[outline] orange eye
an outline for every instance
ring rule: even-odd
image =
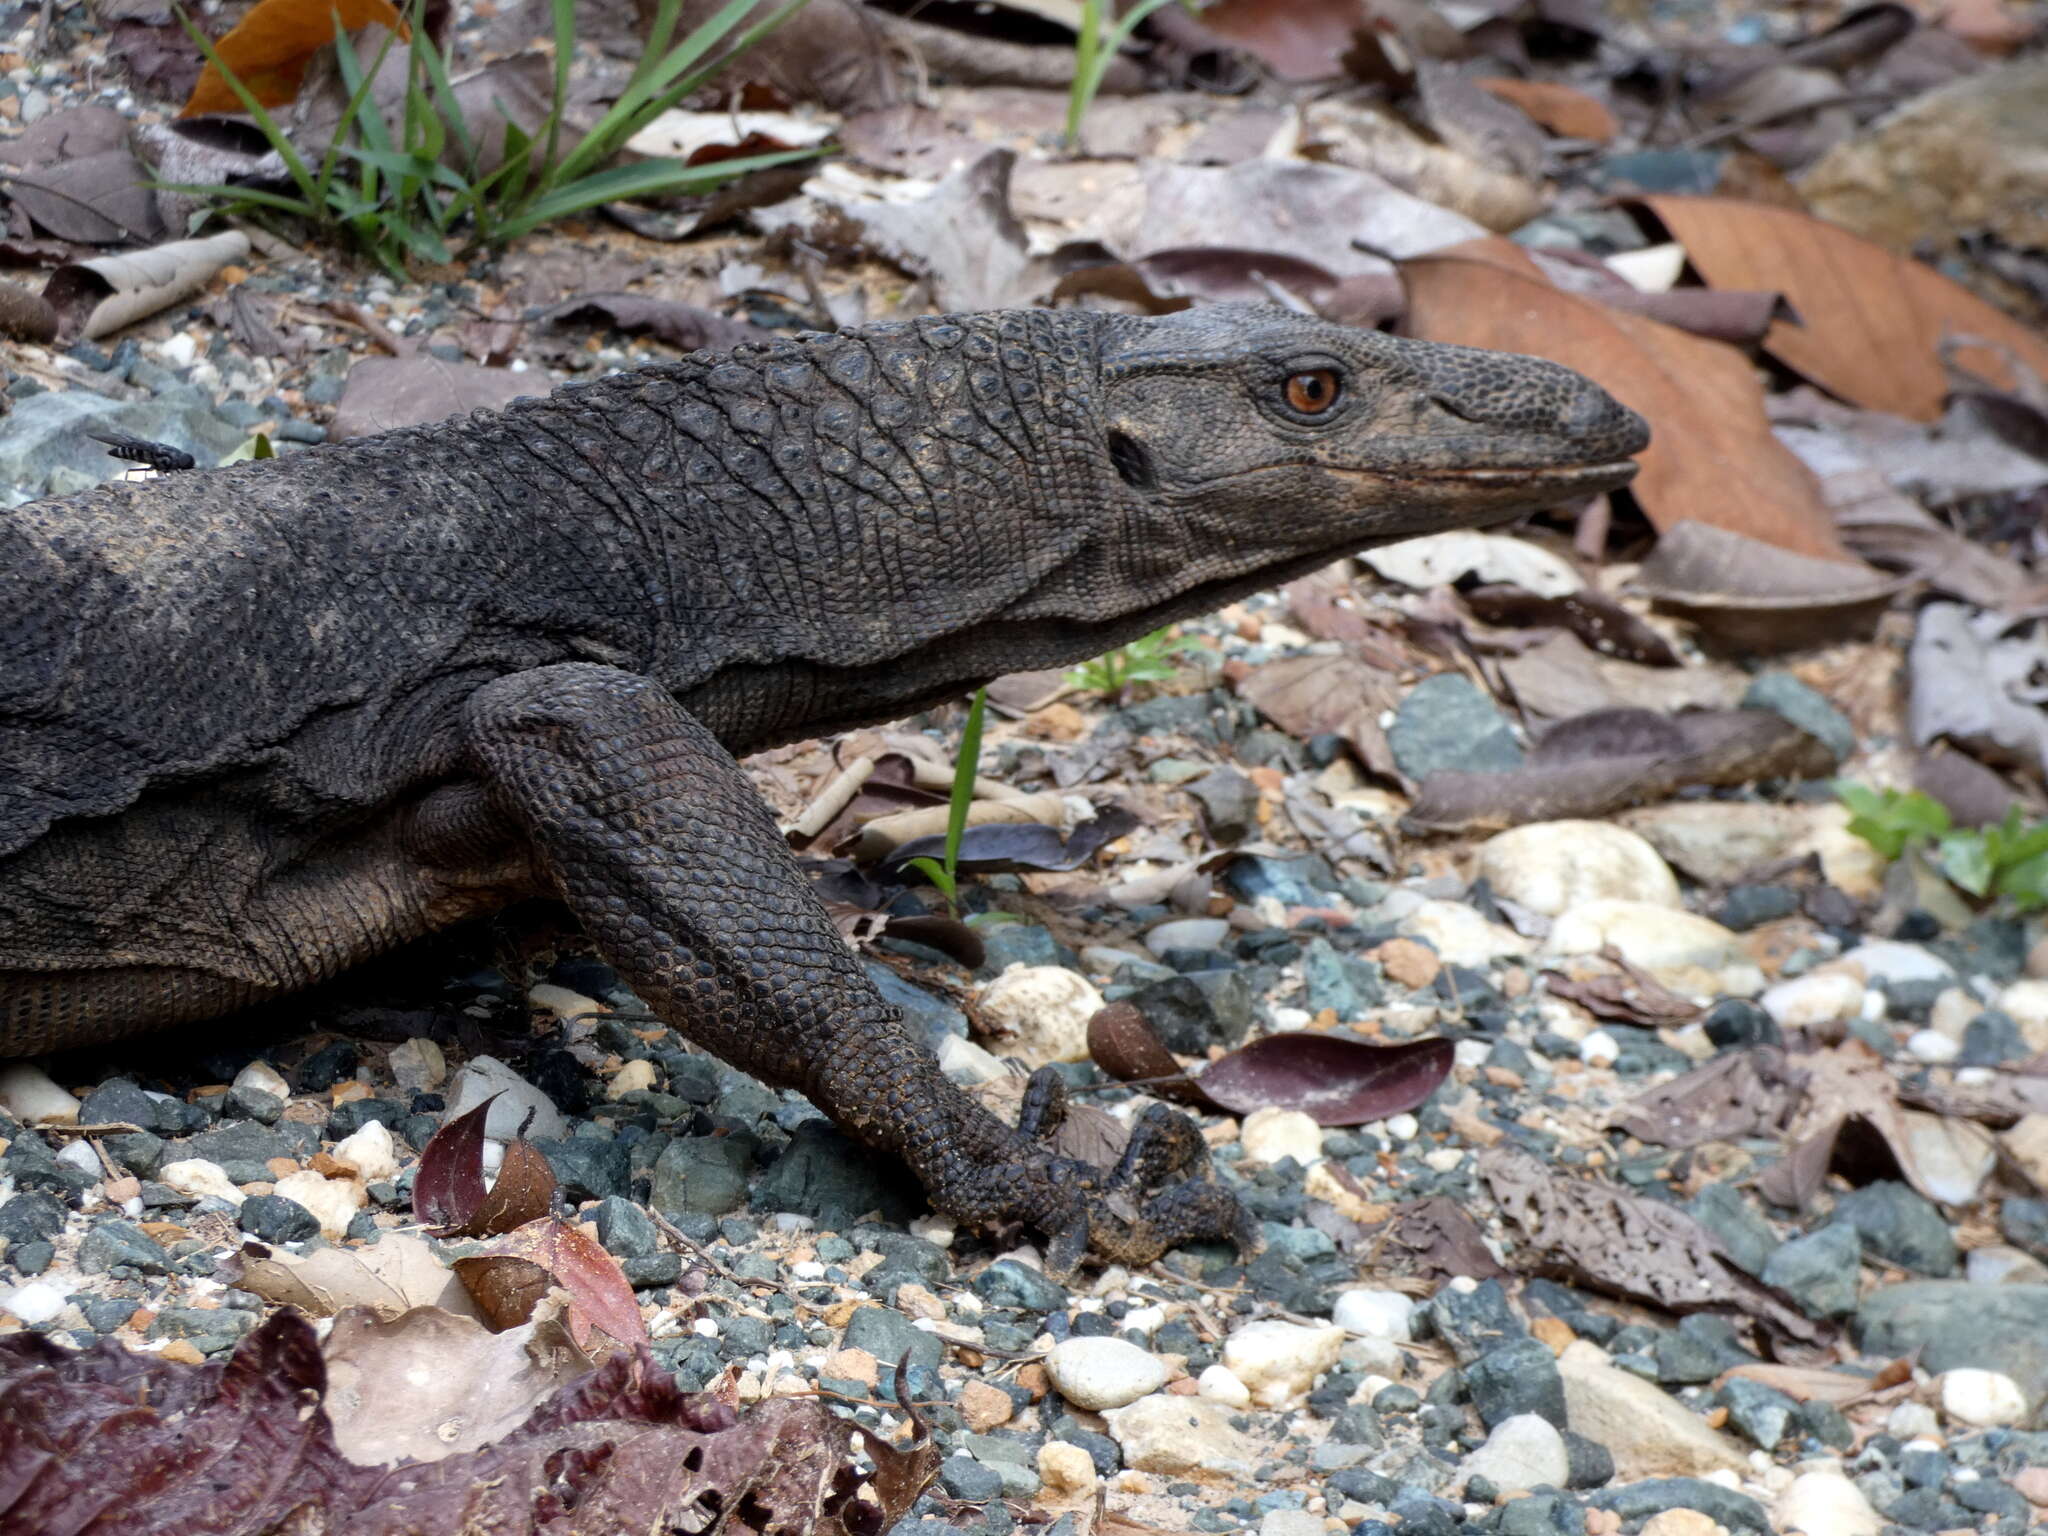
[[[1337,400],[1339,392],[1339,378],[1334,370],[1320,369],[1293,375],[1286,381],[1285,396],[1288,407],[1299,414],[1317,415],[1329,410]]]

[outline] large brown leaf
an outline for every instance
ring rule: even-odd
[[[1939,418],[1948,389],[1942,346],[1953,338],[1971,338],[1976,344],[1954,345],[1949,360],[2003,390],[2018,383],[1999,347],[2038,374],[2048,374],[2048,341],[1935,271],[1836,226],[1797,211],[1733,199],[1656,196],[1645,200],[1684,247],[1693,265],[1714,288],[1774,288],[1784,293],[1799,314],[1799,323],[1781,320],[1766,334],[1765,347],[1781,361],[1851,403],[1927,422]]]
[[[1660,532],[1688,520],[1725,528],[1801,553],[1832,559],[1848,558],[1812,475],[1772,434],[1757,373],[1736,349],[1556,288],[1512,242],[1489,237],[1402,263],[1409,299],[1405,331],[1420,337],[1546,357],[1584,373],[1649,420],[1654,434],[1632,491]]]

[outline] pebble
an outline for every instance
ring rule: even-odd
[[[655,1090],[658,1082],[658,1075],[654,1063],[644,1058],[636,1058],[626,1062],[609,1079],[606,1085],[606,1098],[616,1103],[629,1093]]]
[[[1608,1030],[1601,1028],[1592,1030],[1578,1042],[1578,1055],[1587,1065],[1597,1068],[1611,1067],[1620,1055],[1620,1044]]]
[[[1120,1408],[1160,1389],[1169,1376],[1166,1363],[1150,1352],[1119,1338],[1107,1336],[1076,1336],[1059,1342],[1044,1362],[1053,1385],[1065,1399],[1076,1406],[1093,1411]]]
[[[1188,918],[1167,921],[1152,928],[1145,935],[1145,946],[1155,955],[1164,955],[1174,950],[1212,950],[1220,948],[1229,941],[1231,931],[1229,922],[1222,918]]]
[[[1652,1516],[1641,1528],[1639,1536],[1729,1536],[1725,1528],[1707,1514],[1688,1509],[1675,1508],[1662,1511]],[[1815,1533],[1803,1533],[1803,1536],[1815,1536]]]
[[[1583,1338],[1568,1345],[1556,1362],[1564,1385],[1569,1423],[1575,1432],[1606,1447],[1614,1459],[1616,1479],[1625,1483],[1650,1478],[1701,1476],[1711,1472],[1748,1470],[1747,1454],[1741,1445],[1708,1425],[1698,1414],[1651,1382],[1614,1366],[1606,1352]]]
[[[487,1054],[473,1057],[454,1075],[448,1095],[447,1119],[453,1120],[496,1094],[486,1118],[486,1137],[504,1143],[519,1135],[530,1110],[534,1118],[524,1133],[528,1139],[565,1139],[569,1133],[568,1122],[549,1098],[504,1062]]]
[[[1999,1144],[2007,1155],[2037,1188],[2048,1188],[2048,1114],[2035,1113],[2023,1116],[1998,1137]]]
[[[1813,971],[1766,987],[1757,1001],[1781,1029],[1810,1029],[1855,1018],[1863,1008],[1867,989],[1863,980],[1847,970]]]
[[[274,1193],[303,1207],[318,1221],[323,1237],[337,1242],[344,1238],[356,1212],[367,1204],[367,1196],[362,1185],[354,1180],[330,1179],[310,1170],[291,1174],[275,1183]]]
[[[1915,1031],[1907,1038],[1905,1049],[1914,1060],[1930,1065],[1948,1065],[1960,1055],[1961,1045],[1957,1039],[1930,1028]]]
[[[1253,1111],[1244,1118],[1239,1138],[1245,1161],[1260,1166],[1273,1166],[1290,1157],[1304,1168],[1322,1158],[1323,1128],[1305,1112],[1268,1106]]]
[[[1208,1366],[1201,1372],[1197,1382],[1199,1395],[1228,1407],[1240,1409],[1250,1406],[1252,1399],[1249,1388],[1231,1369],[1219,1363]]]
[[[1565,1486],[1569,1473],[1569,1456],[1562,1435],[1556,1427],[1538,1414],[1528,1413],[1508,1417],[1495,1426],[1484,1443],[1467,1456],[1459,1467],[1459,1480],[1482,1477],[1501,1493]]]
[[[293,1094],[287,1080],[266,1062],[259,1060],[250,1063],[237,1074],[230,1085],[232,1089],[250,1089],[283,1100],[289,1100]]]
[[[1137,1471],[1168,1474],[1204,1471],[1248,1479],[1261,1455],[1261,1445],[1232,1425],[1236,1411],[1203,1397],[1156,1393],[1123,1407],[1105,1411],[1103,1417],[1129,1468]]]
[[[397,1177],[400,1165],[394,1138],[382,1121],[372,1120],[334,1146],[332,1154],[335,1160],[352,1168],[365,1184]]]
[[[37,1280],[0,1292],[0,1310],[11,1314],[23,1324],[32,1327],[53,1321],[63,1312],[68,1303],[66,1293],[52,1284]]]
[[[1324,1536],[1324,1525],[1321,1517],[1304,1509],[1272,1509],[1260,1517],[1257,1536]]]
[[[1866,940],[1843,954],[1843,963],[1858,967],[1869,981],[1896,985],[1904,983],[1946,983],[1954,980],[1954,970],[1948,963],[1919,945],[1892,940]]]
[[[388,1066],[398,1086],[413,1094],[437,1090],[447,1077],[447,1066],[444,1053],[438,1043],[423,1037],[414,1037],[393,1048],[388,1058]]]
[[[1083,1447],[1052,1439],[1039,1447],[1036,1460],[1044,1491],[1050,1496],[1063,1502],[1079,1503],[1094,1500],[1097,1486],[1097,1473],[1093,1460]]]
[[[1502,925],[1492,923],[1470,906],[1454,901],[1424,900],[1398,922],[1400,936],[1426,941],[1443,963],[1481,968],[1501,959],[1523,955],[1531,950],[1531,942]]]
[[[970,1431],[982,1433],[1008,1422],[1014,1417],[1016,1405],[1008,1393],[993,1385],[978,1378],[971,1378],[962,1385],[958,1401],[962,1417]]]
[[[64,1124],[77,1124],[81,1101],[59,1085],[40,1068],[26,1061],[0,1066],[0,1108],[18,1120],[31,1124],[45,1121]]]
[[[1943,1373],[1940,1384],[1942,1409],[1952,1419],[1979,1428],[2003,1427],[2019,1423],[2027,1416],[2028,1405],[2025,1393],[2012,1378],[2000,1372],[1978,1368],[1959,1368]]]
[[[159,1168],[156,1175],[158,1181],[176,1192],[198,1198],[211,1197],[220,1199],[233,1206],[240,1206],[247,1197],[229,1178],[219,1164],[201,1157],[166,1163]]]
[[[1626,959],[1675,991],[1704,996],[1753,996],[1764,989],[1764,976],[1734,933],[1709,919],[1644,902],[1603,899],[1578,904],[1557,918],[1544,947],[1547,954],[1557,956],[1591,955],[1612,944]]]
[[[2010,983],[1999,992],[1996,1007],[2015,1021],[2029,1047],[2035,1052],[2048,1051],[2048,980],[2028,978]]]
[[[1478,870],[1496,895],[1551,918],[1584,901],[1608,898],[1641,901],[1672,909],[1682,906],[1677,878],[1649,842],[1637,833],[1607,822],[1568,820],[1524,825],[1496,835],[1480,848]]]
[[[1013,964],[984,988],[978,1002],[982,1019],[1001,1039],[1005,1054],[1015,1054],[1033,1068],[1055,1062],[1076,1062],[1088,1060],[1088,1023],[1105,1004],[1102,995],[1085,977],[1062,966]]]
[[[1773,1503],[1772,1516],[1778,1531],[1799,1531],[1805,1536],[1880,1536],[1885,1523],[1858,1486],[1845,1475],[1837,1463],[1810,1464],[1799,1472]]]
[[[1353,1335],[1399,1342],[1411,1341],[1416,1302],[1401,1292],[1365,1289],[1354,1289],[1340,1293],[1332,1307],[1332,1319],[1336,1326]]]
[[[1336,1366],[1346,1334],[1337,1326],[1310,1326],[1278,1320],[1263,1320],[1242,1325],[1226,1339],[1221,1361],[1250,1389],[1255,1402],[1266,1407],[1278,1407],[1310,1390],[1316,1377]]]

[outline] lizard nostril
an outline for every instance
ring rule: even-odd
[[[1637,414],[1616,400],[1605,389],[1589,382],[1583,382],[1569,398],[1560,416],[1560,430],[1572,441],[1592,446],[1611,447],[1616,456],[1625,457],[1641,450],[1648,442],[1648,427]]]

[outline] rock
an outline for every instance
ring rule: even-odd
[[[1778,1531],[1800,1531],[1807,1536],[1880,1536],[1884,1522],[1855,1483],[1846,1476],[1837,1462],[1808,1463],[1777,1497],[1771,1512]]]
[[[1745,1472],[1748,1458],[1742,1445],[1708,1426],[1703,1419],[1653,1383],[1613,1366],[1604,1350],[1585,1340],[1576,1340],[1556,1360],[1564,1385],[1569,1421],[1574,1432],[1604,1446],[1613,1458],[1614,1476],[1625,1483],[1647,1478],[1699,1476],[1719,1471]]]
[[[1546,954],[1558,956],[1591,955],[1612,944],[1629,961],[1674,990],[1707,997],[1752,996],[1763,990],[1764,978],[1734,933],[1707,919],[1647,903],[1604,899],[1579,904],[1556,919],[1544,948]]]
[[[1863,981],[1847,970],[1828,970],[1809,973],[1768,986],[1757,1000],[1779,1029],[1812,1029],[1857,1018],[1863,1007],[1867,989]]]
[[[1198,1396],[1156,1393],[1121,1408],[1109,1410],[1102,1415],[1129,1468],[1166,1475],[1205,1471],[1248,1480],[1262,1453],[1259,1444],[1231,1426],[1234,1410]]]
[[[62,1314],[69,1302],[65,1292],[44,1281],[32,1281],[0,1292],[0,1312],[9,1313],[21,1323],[32,1328],[53,1321]]]
[[[1528,1414],[1542,1417],[1562,1429],[1567,1424],[1567,1410],[1562,1383],[1551,1349],[1533,1336],[1506,1342],[1463,1367],[1464,1383],[1483,1422],[1491,1427]]]
[[[1326,1536],[1323,1518],[1304,1509],[1282,1508],[1270,1510],[1261,1516],[1257,1529],[1258,1536]]]
[[[1951,1228],[1935,1206],[1902,1182],[1879,1181],[1842,1195],[1836,1202],[1833,1219],[1854,1227],[1865,1250],[1884,1260],[1920,1274],[1938,1278],[1954,1274],[1959,1254]]]
[[[1304,1168],[1322,1158],[1323,1128],[1305,1112],[1268,1106],[1253,1111],[1243,1119],[1239,1142],[1246,1161],[1258,1166],[1272,1166],[1289,1157]]]
[[[1713,1481],[1701,1478],[1678,1477],[1652,1480],[1610,1488],[1590,1496],[1586,1502],[1591,1508],[1609,1511],[1621,1518],[1625,1525],[1675,1509],[1707,1514],[1731,1531],[1747,1536],[1773,1536],[1768,1514],[1756,1500]]]
[[[942,1050],[944,1041],[950,1038],[965,1039],[969,1033],[969,1024],[964,1012],[947,1001],[907,981],[893,969],[874,960],[865,960],[862,968],[885,1000],[899,1009],[913,1038],[921,1040],[936,1054]]]
[[[945,1460],[940,1469],[939,1481],[950,1497],[967,1502],[985,1504],[1003,1497],[1003,1484],[999,1473],[971,1457],[956,1453]]]
[[[967,1087],[1011,1076],[1009,1068],[991,1053],[970,1041],[948,1035],[935,1053],[942,1074],[956,1084]]]
[[[1997,1162],[1997,1144],[1989,1130],[1973,1121],[1916,1110],[1900,1111],[1899,1122],[1905,1134],[1910,1163],[1918,1172],[1920,1184],[1936,1202],[1946,1205],[1963,1206],[1973,1201]]]
[[[1978,1429],[2016,1425],[2028,1415],[2028,1401],[2018,1384],[2009,1376],[1997,1371],[1974,1368],[1960,1368],[1946,1371],[1941,1378],[1941,1400],[1943,1411],[1952,1419]]]
[[[2048,1051],[2048,980],[2029,978],[2012,982],[2000,991],[1996,1005],[1999,1011],[2013,1019],[2030,1049],[2036,1052]]]
[[[232,1206],[240,1206],[246,1197],[229,1178],[219,1164],[203,1158],[190,1158],[164,1164],[157,1171],[157,1180],[177,1192],[199,1198],[211,1196],[222,1200]]]
[[[1731,998],[1715,1003],[1702,1021],[1702,1030],[1713,1045],[1722,1050],[1758,1045],[1777,1045],[1782,1043],[1782,1035],[1775,1021],[1760,1005],[1747,999]]]
[[[1893,1358],[1920,1350],[1919,1366],[1936,1374],[1972,1367],[2009,1374],[2033,1404],[2048,1398],[2048,1286],[2020,1284],[1980,1286],[1954,1280],[1931,1280],[1885,1287],[1865,1299],[1857,1312],[1852,1336],[1863,1353]]]
[[[649,1204],[673,1220],[688,1212],[719,1216],[740,1210],[746,1203],[749,1174],[753,1166],[752,1136],[675,1136],[661,1150],[651,1170]]]
[[[1672,1508],[1653,1515],[1640,1529],[1639,1536],[1724,1536],[1725,1528],[1709,1515],[1690,1509]],[[1801,1536],[1813,1536],[1812,1532]]]
[[[236,1220],[243,1231],[263,1242],[274,1244],[287,1244],[305,1242],[321,1235],[321,1222],[312,1212],[296,1200],[276,1194],[249,1196],[240,1204]]]
[[[1060,1394],[1075,1406],[1092,1411],[1119,1408],[1163,1387],[1169,1374],[1164,1362],[1148,1351],[1117,1337],[1106,1336],[1075,1336],[1057,1343],[1045,1361],[1047,1373]]]
[[[1258,829],[1260,793],[1256,785],[1244,774],[1233,768],[1223,767],[1211,771],[1185,785],[1185,790],[1200,802],[1211,841],[1220,844],[1236,844]]]
[[[523,1133],[529,1139],[565,1139],[569,1132],[569,1124],[547,1095],[497,1058],[487,1055],[474,1056],[455,1074],[448,1093],[447,1119],[451,1121],[496,1095],[485,1121],[485,1136],[501,1143],[521,1134],[521,1126],[530,1111],[533,1117]]]
[[[606,1082],[605,1097],[612,1102],[619,1102],[629,1093],[653,1091],[658,1083],[657,1070],[653,1062],[643,1058],[635,1058],[625,1062]]]
[[[1454,1480],[1460,1484],[1480,1476],[1501,1495],[1545,1487],[1562,1488],[1569,1475],[1569,1457],[1560,1431],[1540,1415],[1526,1414],[1507,1418],[1493,1428],[1485,1442],[1463,1459]]]
[[[1814,855],[1819,861],[1826,882],[1858,901],[1873,900],[1881,896],[1889,862],[1858,835],[1848,829],[1852,813],[1841,804],[1824,804],[1802,807],[1808,825],[1788,852],[1793,856]]]
[[[944,1344],[937,1334],[917,1327],[910,1318],[892,1308],[871,1304],[857,1307],[849,1317],[842,1340],[842,1349],[866,1351],[882,1366],[894,1368],[907,1352],[912,1367],[936,1372],[944,1353]]]
[[[900,1225],[925,1207],[921,1192],[903,1170],[873,1156],[827,1122],[813,1120],[800,1125],[780,1157],[759,1180],[753,1198],[754,1209],[808,1215],[828,1230],[842,1230],[870,1212],[880,1211],[885,1219]]]
[[[393,1048],[387,1059],[387,1065],[399,1087],[412,1094],[435,1091],[447,1079],[446,1057],[437,1043],[424,1037],[414,1037]]]
[[[1383,1339],[1397,1343],[1412,1340],[1413,1319],[1416,1308],[1413,1298],[1399,1292],[1367,1289],[1343,1291],[1336,1299],[1332,1311],[1332,1322],[1347,1333],[1361,1337]]]
[[[39,1067],[29,1062],[12,1062],[0,1067],[0,1109],[29,1126],[41,1121],[68,1124],[78,1124],[81,1102],[54,1081]]]
[[[395,1178],[400,1169],[396,1145],[390,1130],[382,1121],[372,1120],[334,1146],[332,1155],[336,1161],[354,1169],[359,1179],[366,1184]]]
[[[1858,968],[1871,983],[1895,986],[1913,983],[1949,984],[1954,980],[1954,971],[1948,963],[1919,945],[1892,940],[1867,940],[1841,955],[1841,964]]]
[[[1479,871],[1496,895],[1553,918],[1583,901],[1609,898],[1639,901],[1672,909],[1682,905],[1676,878],[1652,846],[1642,836],[1607,822],[1568,820],[1524,825],[1496,835],[1480,848]]]
[[[2023,1116],[1998,1137],[1999,1144],[2036,1188],[2048,1188],[2048,1114],[2036,1113]]]
[[[1316,937],[1308,943],[1302,962],[1306,1006],[1312,1015],[1331,1009],[1342,1022],[1356,1021],[1381,1001],[1382,989],[1370,964],[1340,953],[1326,938]]]
[[[1250,1391],[1234,1372],[1219,1363],[1208,1366],[1201,1373],[1197,1382],[1199,1396],[1235,1409],[1242,1409],[1251,1405],[1252,1399]]]
[[[1310,1390],[1316,1377],[1336,1366],[1345,1336],[1343,1329],[1332,1326],[1308,1326],[1277,1320],[1251,1322],[1238,1328],[1225,1341],[1221,1360],[1245,1385],[1261,1407],[1278,1407]]]
[[[120,1219],[102,1219],[95,1222],[80,1241],[77,1258],[78,1269],[87,1274],[105,1273],[126,1265],[146,1274],[168,1274],[172,1268],[169,1256],[159,1244],[134,1223]]]
[[[1773,1251],[1759,1279],[1786,1292],[1808,1316],[1821,1319],[1844,1316],[1856,1309],[1860,1271],[1861,1244],[1855,1227],[1840,1223],[1787,1241]]]
[[[1424,900],[1397,923],[1400,935],[1428,943],[1443,963],[1482,968],[1497,960],[1527,954],[1532,948],[1531,942],[1502,925],[1492,923],[1471,907],[1455,901]]]
[[[345,1237],[356,1212],[368,1205],[367,1195],[361,1183],[346,1179],[329,1179],[319,1173],[308,1170],[291,1174],[277,1181],[273,1191],[276,1196],[294,1201],[310,1212],[318,1222],[323,1236],[336,1243]]]
[[[1670,803],[1622,812],[1614,820],[1644,837],[1665,860],[1700,884],[1720,886],[1735,885],[1752,869],[1781,861],[1808,828],[1800,808],[1752,802],[1699,801]]]
[[[77,490],[121,477],[132,466],[111,456],[91,434],[121,432],[188,452],[200,466],[215,465],[247,436],[217,414],[210,398],[188,385],[176,384],[134,401],[118,401],[83,388],[46,392],[15,401],[0,439],[0,482],[17,500]]]
[[[1065,967],[1045,965],[1013,965],[984,989],[979,999],[979,1014],[1001,1037],[1003,1053],[1017,1055],[1033,1068],[1053,1062],[1075,1062],[1088,1060],[1087,1023],[1103,1005],[1103,997],[1087,979]]]
[[[1492,700],[1461,673],[1445,672],[1425,678],[1403,699],[1385,736],[1401,773],[1420,784],[1436,772],[1506,772],[1521,766],[1524,754],[1509,722]]]
[[[1856,737],[1852,723],[1824,697],[1788,672],[1776,669],[1763,671],[1751,682],[1740,700],[1741,708],[1769,710],[1819,740],[1839,764],[1855,751]]]
[[[1037,1455],[1037,1467],[1045,1492],[1055,1501],[1079,1504],[1092,1502],[1096,1494],[1097,1474],[1092,1458],[1082,1447],[1053,1439],[1040,1446]]]
[[[1036,1269],[1012,1259],[998,1259],[973,1278],[972,1288],[988,1305],[1043,1313],[1065,1309],[1069,1298],[1065,1289]]]
[[[1442,969],[1442,962],[1436,951],[1416,938],[1396,937],[1376,946],[1369,956],[1382,970],[1388,979],[1403,987],[1418,990],[1434,986]]]

